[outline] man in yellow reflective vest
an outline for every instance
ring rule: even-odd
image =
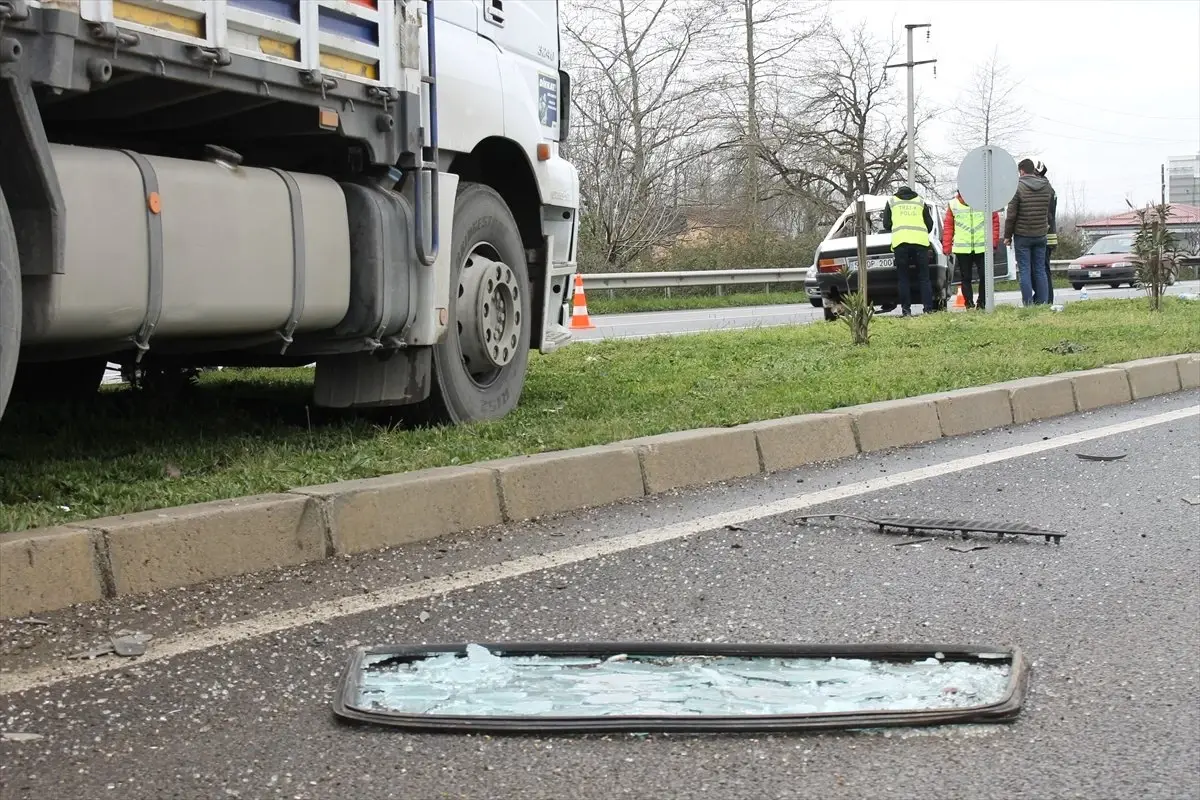
[[[891,244],[897,277],[898,297],[903,316],[911,316],[911,292],[909,270],[915,267],[920,288],[923,314],[934,312],[932,285],[930,278],[929,258],[930,254],[930,235],[933,229],[933,218],[924,200],[911,187],[902,186],[888,202],[883,211],[883,231],[891,233]]]
[[[959,191],[948,205],[943,221],[942,234],[942,252],[949,257],[953,252],[955,264],[958,268],[966,308],[975,308],[972,287],[973,274],[979,276],[978,307],[986,307],[985,292],[985,254],[986,246],[985,213],[969,208]],[[992,212],[993,246],[1000,246],[1000,226],[998,213]]]

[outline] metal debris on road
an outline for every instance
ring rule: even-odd
[[[914,545],[918,545],[932,542],[933,538],[925,538],[904,542],[897,543],[890,545],[893,547],[902,547]]]
[[[1027,687],[1028,664],[1018,650],[917,645],[803,645],[621,642],[597,643],[469,643],[465,644],[360,648],[353,653],[340,682],[333,709],[339,718],[408,728],[462,732],[493,731],[543,732],[780,730],[852,728],[1009,721],[1018,717]]]
[[[979,545],[960,547],[951,545],[946,548],[948,550],[959,553],[966,553],[981,550],[991,549],[986,545]]]
[[[46,620],[34,617],[25,618],[16,620],[17,624],[39,626],[49,626],[50,622]]]
[[[1088,461],[1107,462],[1120,460],[1127,457],[1127,453],[1107,455],[1095,454],[1075,453],[1077,457],[1082,460]]]
[[[15,743],[36,741],[44,739],[44,736],[40,734],[23,732],[0,732],[0,740]]]
[[[885,532],[890,528],[903,530],[911,534],[917,531],[941,531],[958,532],[964,537],[969,533],[988,533],[995,534],[1001,542],[1006,535],[1042,536],[1046,542],[1053,541],[1057,546],[1067,534],[1061,532],[1044,529],[1022,523],[1011,523],[987,521],[929,518],[914,518],[889,516],[873,517],[837,512],[826,512],[816,514],[802,515],[792,521],[797,524],[802,524],[811,519],[829,519],[846,518],[878,527],[880,532]]]
[[[114,653],[115,649],[111,642],[107,644],[97,646],[91,649],[74,653],[67,656],[67,660],[91,660],[100,657],[106,656]]]

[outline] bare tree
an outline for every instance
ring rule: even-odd
[[[726,146],[736,153],[742,179],[743,208],[746,228],[753,236],[764,219],[759,207],[764,199],[763,141],[759,105],[763,91],[797,78],[801,75],[805,45],[819,35],[827,23],[827,2],[800,2],[796,0],[727,0],[744,36],[744,47],[725,56],[719,55],[717,61],[727,66],[739,76],[730,82],[725,99],[725,127],[732,135]]]
[[[815,57],[804,80],[791,87],[781,87],[774,96],[769,121],[764,123],[762,156],[779,182],[779,189],[801,197],[830,216],[842,212],[858,194],[888,194],[904,178],[907,162],[907,127],[902,93],[889,82],[885,67],[899,52],[898,41],[880,42],[860,24],[848,32],[828,31],[820,34]],[[933,156],[918,144],[918,181],[925,185],[934,185]],[[932,116],[918,107],[917,133]]]
[[[1000,59],[998,47],[988,59],[976,67],[969,85],[960,93],[953,117],[956,142],[964,153],[985,144],[993,144],[1015,153],[1023,144],[1023,138],[1028,129],[1028,119],[1025,109],[1018,103],[1020,83],[1012,79],[1010,68]]]
[[[621,270],[676,231],[679,170],[707,147],[703,97],[714,90],[712,76],[701,69],[700,54],[715,32],[718,17],[712,5],[698,0],[578,0],[569,7],[564,24],[569,64],[574,76],[573,93],[577,119],[569,152],[580,173],[583,210],[581,237],[592,246],[602,267]]]

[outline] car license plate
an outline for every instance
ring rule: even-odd
[[[887,268],[894,267],[894,256],[889,255],[887,256],[868,256],[867,269]],[[852,270],[857,268],[858,261],[857,257],[849,257],[847,260],[847,267]]]
[[[1101,278],[1101,271],[1097,270],[1093,270],[1088,272],[1088,278]]]

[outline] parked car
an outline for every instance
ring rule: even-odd
[[[854,205],[850,204],[817,247],[817,281],[826,320],[837,319],[841,297],[858,289],[858,247],[857,232],[854,228]],[[892,249],[892,235],[883,232],[883,210],[890,198],[885,194],[869,194],[863,198],[866,204],[866,255],[868,274],[865,294],[878,311],[886,313],[901,305]],[[942,213],[933,205],[926,203],[934,220],[934,229],[930,235],[930,280],[934,286],[934,305],[940,311],[947,307],[952,289],[960,279],[952,258],[942,253]],[[997,242],[993,272],[997,279],[1009,278],[1009,266],[1014,261],[1008,257],[1008,248]],[[914,272],[908,284],[913,305],[920,304],[920,287]],[[850,272],[848,283],[840,274],[844,265]]]
[[[839,217],[817,249],[817,278],[825,320],[836,320],[841,298],[846,294],[857,290],[857,233],[855,229],[855,209],[852,203]],[[883,211],[889,199],[888,195],[866,195],[865,200],[868,225],[866,244],[868,259],[868,298],[877,309],[884,313],[894,310],[900,302],[890,234],[883,231]],[[931,233],[930,261],[935,307],[942,311],[947,307],[953,286],[960,280],[951,258],[941,252],[942,211],[927,202],[934,221],[934,229]],[[1007,248],[997,242],[993,272],[999,280],[1008,277],[1010,260],[1007,255]],[[920,304],[920,288],[914,271],[910,278],[910,293],[913,304]],[[850,270],[849,282],[841,277],[843,265]]]
[[[1132,287],[1137,285],[1137,260],[1133,251],[1134,245],[1134,235],[1127,233],[1105,236],[1097,240],[1085,254],[1068,264],[1067,277],[1074,289],[1079,290],[1086,284],[1105,284],[1115,289],[1125,282]],[[1173,272],[1168,275],[1168,285],[1173,284],[1175,278]]]
[[[820,289],[817,277],[817,265],[815,262],[807,271],[804,284],[805,291],[808,297],[810,304],[814,307],[820,308],[822,304]]]

